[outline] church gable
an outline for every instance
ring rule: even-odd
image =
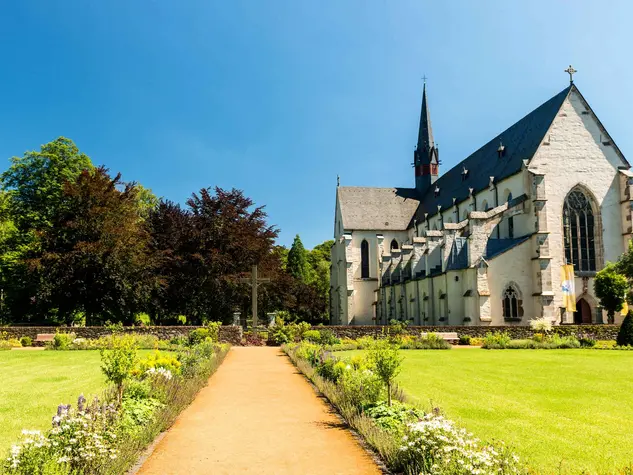
[[[581,171],[588,171],[596,166],[596,160],[601,161],[606,159],[603,165],[610,165],[614,169],[629,169],[630,165],[585,99],[574,84],[561,106],[549,129],[545,135],[537,152],[529,165],[531,170],[562,166],[567,169],[571,166]],[[560,163],[560,157],[565,157],[566,163]]]
[[[416,217],[421,222],[426,213],[431,217],[438,212],[438,207],[443,210],[451,207],[453,202],[458,203],[468,199],[471,192],[475,194],[488,188],[492,176],[496,183],[519,172],[525,160],[529,160],[534,156],[567,96],[572,86],[569,86],[491,140],[486,144],[440,177],[422,199]]]

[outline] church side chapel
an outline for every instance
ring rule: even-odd
[[[572,80],[575,70],[569,66],[570,85],[558,93],[442,175],[440,153],[434,139],[425,83],[423,90],[418,139],[414,155],[415,188],[337,187],[331,273],[331,324],[346,325],[386,324],[393,319],[407,320],[416,325],[527,325],[532,318],[544,317],[556,324],[610,324],[594,293],[594,276],[609,261],[616,261],[632,237],[633,176],[629,164]],[[576,311],[568,310],[563,300],[563,268],[573,264]]]

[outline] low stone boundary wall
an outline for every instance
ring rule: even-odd
[[[108,328],[101,326],[80,327],[28,326],[10,326],[8,327],[0,327],[0,333],[7,332],[10,337],[19,338],[23,336],[28,336],[35,340],[37,334],[63,332],[72,332],[79,338],[88,338],[92,339],[111,334],[111,332]],[[184,336],[188,336],[191,331],[198,328],[205,328],[200,326],[148,326],[146,327],[123,327],[123,333],[151,334],[156,336],[160,339],[169,339]],[[229,343],[233,345],[240,345],[242,338],[242,328],[238,326],[222,326],[219,330],[219,341],[225,343]]]
[[[523,339],[530,338],[535,332],[528,326],[408,326],[407,331],[411,334],[416,334],[432,332],[456,332],[459,336],[466,335],[473,337],[483,337],[490,332],[508,332],[513,339]],[[615,340],[619,329],[619,325],[562,325],[553,327],[552,331],[560,335],[573,335],[577,337],[586,336],[599,340]],[[380,336],[386,333],[389,326],[379,325],[369,325],[367,326],[339,326],[313,327],[313,329],[330,329],[338,338],[350,338],[355,339],[365,336]]]

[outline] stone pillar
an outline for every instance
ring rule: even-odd
[[[234,311],[233,314],[233,325],[236,326],[240,326],[241,324],[241,312],[239,311]]]

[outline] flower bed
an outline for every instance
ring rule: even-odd
[[[352,428],[356,430],[382,459],[390,470],[398,473],[415,474],[503,474],[526,473],[517,457],[507,447],[497,443],[482,443],[473,436],[442,416],[437,408],[429,412],[408,402],[405,394],[397,388],[392,389],[384,383],[386,373],[395,376],[400,358],[397,353],[397,346],[382,342],[376,343],[375,347],[369,344],[369,357],[356,356],[348,360],[342,360],[334,356],[323,346],[308,342],[289,344],[282,347],[299,370],[326,396]],[[393,403],[385,402],[385,394],[388,401],[393,397]]]
[[[14,446],[3,464],[3,472],[11,475],[42,474],[54,475],[69,474],[123,474],[135,463],[142,452],[157,435],[171,425],[178,414],[189,404],[222,362],[230,346],[218,344],[208,339],[192,346],[179,345],[177,352],[155,352],[142,359],[138,358],[135,338],[127,336],[113,336],[107,349],[102,349],[102,370],[114,386],[89,403],[81,395],[75,406],[61,404],[53,420],[52,427],[46,432],[24,430],[21,440]]]

